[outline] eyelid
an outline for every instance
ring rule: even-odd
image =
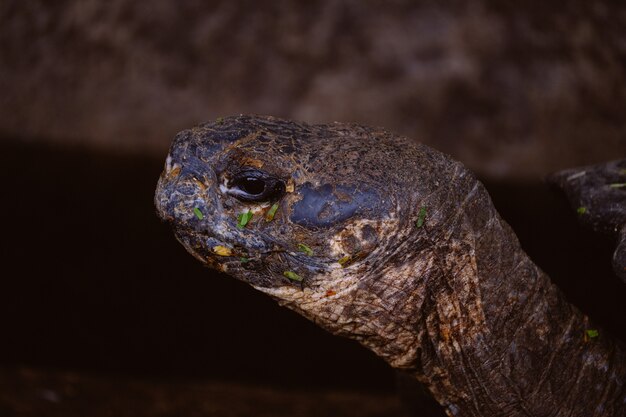
[[[269,174],[263,171],[260,171],[256,169],[245,169],[236,174],[236,177],[244,177],[267,178],[271,177]]]
[[[247,169],[236,173],[232,177],[228,179],[228,186],[231,187],[237,182],[244,179],[248,178],[252,178],[262,180],[274,179],[275,178],[266,173],[253,169]]]

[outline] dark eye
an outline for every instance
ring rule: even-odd
[[[253,195],[260,195],[264,192],[266,187],[266,183],[264,180],[252,177],[247,177],[239,180],[236,184],[238,188],[248,194]]]
[[[276,200],[282,196],[285,190],[284,182],[261,171],[255,170],[246,170],[236,174],[229,185],[228,193],[243,201],[253,201],[258,202]]]

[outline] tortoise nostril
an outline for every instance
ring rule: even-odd
[[[184,196],[193,196],[198,193],[198,185],[194,179],[188,179],[184,181],[178,181],[176,185],[176,193],[180,194]]]

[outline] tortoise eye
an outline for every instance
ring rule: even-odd
[[[236,186],[241,190],[248,194],[253,195],[262,195],[265,190],[266,186],[266,182],[262,179],[251,177],[245,177],[236,182]]]
[[[242,201],[250,201],[259,202],[275,200],[281,197],[285,191],[285,185],[283,181],[264,172],[256,170],[247,170],[237,173],[231,182],[228,192],[231,195]]]

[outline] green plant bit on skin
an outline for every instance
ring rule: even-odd
[[[337,262],[344,268],[348,265],[351,260],[352,257],[350,255],[346,255],[338,260]]]
[[[609,185],[610,188],[621,188],[626,187],[626,183],[614,183]]]
[[[300,282],[304,279],[303,278],[299,276],[299,275],[292,271],[286,271],[282,274],[286,277],[291,280]]]
[[[249,209],[248,211],[240,213],[237,218],[238,222],[237,227],[240,229],[244,229],[247,224],[249,223],[253,216],[253,214]]]
[[[240,260],[241,263],[244,264],[248,263],[250,260],[250,259],[245,257],[241,257]]]
[[[586,334],[587,337],[592,338],[590,339],[596,338],[600,335],[599,334],[598,330],[594,329],[588,329],[585,334]]]
[[[587,208],[583,206],[579,207],[578,206],[577,210],[576,210],[579,215],[582,215],[586,213],[587,212]]]
[[[419,212],[417,221],[416,222],[416,226],[417,228],[421,228],[423,226],[427,212],[425,207],[421,207]]]
[[[311,248],[304,244],[300,243],[298,245],[298,251],[305,253],[308,256],[312,256],[313,254],[313,252]]]
[[[362,259],[366,257],[367,253],[368,252],[360,251],[352,255],[347,255],[341,258],[336,262],[342,266],[340,267],[345,268]]]
[[[219,118],[216,118],[215,122],[218,124],[222,124],[223,122],[223,118],[221,117],[217,117]]]
[[[204,216],[200,209],[197,207],[196,206],[193,210],[193,212],[195,215],[199,220],[203,220]]]
[[[276,213],[279,207],[279,205],[277,204],[273,204],[269,210],[266,215],[266,221],[268,221],[268,222],[273,220]]]

